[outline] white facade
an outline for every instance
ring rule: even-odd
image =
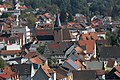
[[[20,45],[14,44],[10,45],[7,45],[7,50],[21,50]]]
[[[102,38],[106,39],[106,34],[104,33],[100,33],[102,34],[97,34],[98,37],[104,37]]]
[[[16,58],[17,57],[14,53],[13,55],[1,55],[1,57],[3,60],[7,60]]]
[[[30,28],[29,30],[28,26],[24,26],[26,27],[16,27],[12,28],[12,33],[23,33],[23,45],[29,42],[30,42]]]

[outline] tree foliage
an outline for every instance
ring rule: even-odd
[[[58,9],[59,11],[60,9],[60,13],[61,13],[63,17],[62,18],[63,22],[67,21],[66,20],[66,12],[69,13],[71,14],[69,15],[75,15],[76,13],[80,13],[85,15],[88,16],[92,16],[96,14],[102,15],[105,16],[111,16],[115,18],[119,16],[120,18],[120,0],[21,0],[25,5],[34,9],[39,8],[47,9],[49,11],[53,13],[56,13]],[[90,6],[89,4],[90,2]]]
[[[107,35],[107,41],[108,43],[107,44],[112,46],[117,45],[117,34],[113,32],[107,32],[106,37]]]

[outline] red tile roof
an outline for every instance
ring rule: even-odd
[[[113,68],[113,67],[115,63],[115,58],[114,60],[110,59],[109,61],[108,59],[107,67]]]
[[[81,70],[85,70],[85,68],[82,63],[78,60],[74,60],[76,61],[74,63],[79,66],[79,67]]]
[[[14,76],[15,73],[11,70],[11,67],[7,66],[6,65],[3,71],[3,74],[0,74],[0,77],[3,78],[12,78],[10,77]]]
[[[120,72],[116,72],[118,71],[115,72],[113,73],[119,77],[120,77]]]
[[[30,61],[35,64],[43,64],[43,62],[40,58],[36,57],[35,58],[31,58]]]
[[[51,18],[50,14],[49,13],[45,13],[44,16],[47,18]]]
[[[51,77],[51,73],[52,73],[56,72],[50,68],[47,64],[46,64],[42,65],[43,72],[44,71],[47,75],[49,77]]]
[[[115,68],[119,73],[120,71],[120,66],[115,66]]]
[[[105,74],[105,70],[96,70],[96,74],[99,75],[104,75]]]
[[[23,51],[21,50],[2,50],[1,52],[0,50],[0,54],[6,55],[11,54],[9,55],[21,53]]]
[[[21,9],[26,9],[28,8],[24,5],[25,6],[20,6]]]
[[[39,55],[39,53],[35,52],[30,52],[26,54],[25,57],[25,58],[29,58],[30,59],[35,57]]]
[[[86,48],[87,53],[89,54],[93,53],[95,41],[93,40],[85,40],[83,41],[79,41],[79,45],[81,46],[85,46]]]
[[[6,78],[4,79],[8,78],[11,78],[11,75],[7,74],[0,74],[1,79],[2,78]]]

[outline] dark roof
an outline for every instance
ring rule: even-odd
[[[63,40],[71,40],[71,35],[68,29],[63,29]]]
[[[108,67],[113,68],[113,67],[115,63],[115,59],[109,59],[106,67]]]
[[[71,44],[73,43],[65,42],[56,43],[54,42],[49,42],[51,43],[47,43],[48,48],[50,51],[51,55],[56,55],[54,54],[60,55],[64,55],[66,50],[73,45]]]
[[[62,65],[62,66],[71,70],[78,70],[80,67],[76,64],[75,63],[75,62],[70,59],[67,59]]]
[[[100,50],[100,58],[119,58],[120,56],[120,47],[116,46],[112,47],[103,47],[99,48]]]
[[[59,69],[58,67],[56,71],[57,75],[57,79],[61,79],[67,77],[68,71],[64,70],[63,68],[59,67]]]
[[[78,71],[76,70],[71,71],[73,72],[73,80],[95,80],[96,76],[96,71],[94,70],[82,70]]]
[[[36,31],[37,35],[43,36],[44,35],[54,35],[54,30],[52,29],[37,29]]]
[[[15,64],[11,65],[11,67],[12,71],[20,75],[31,75],[31,69],[32,65],[30,64]]]

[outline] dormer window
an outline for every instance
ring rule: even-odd
[[[89,40],[87,36],[86,39],[87,40]]]
[[[95,40],[94,39],[91,35],[91,40]]]

